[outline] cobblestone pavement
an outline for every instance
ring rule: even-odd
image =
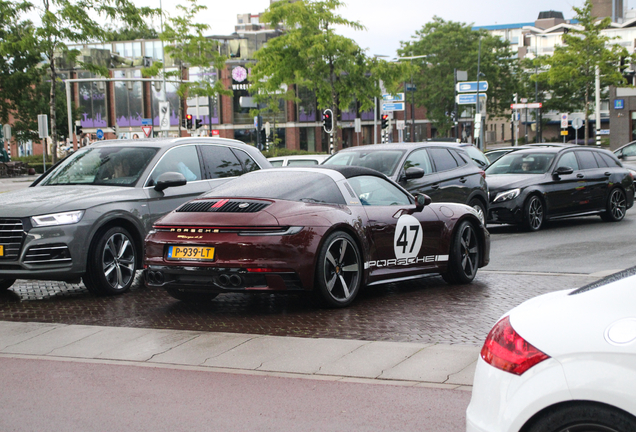
[[[139,274],[131,292],[113,297],[98,297],[88,292],[83,285],[46,281],[19,281],[7,292],[0,295],[0,320],[187,330],[291,336],[387,341],[481,345],[490,328],[503,313],[527,299],[543,293],[580,286],[596,280],[590,276],[504,273],[481,271],[471,285],[449,286],[439,277],[430,277],[419,281],[373,287],[362,291],[352,306],[344,309],[324,309],[316,307],[309,296],[298,294],[224,294],[209,303],[193,305],[175,300],[162,289],[149,289],[141,284]]]

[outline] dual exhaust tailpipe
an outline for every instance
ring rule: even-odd
[[[223,273],[218,276],[217,280],[217,284],[223,287],[237,288],[245,285],[244,279],[240,275],[236,274],[229,274]],[[165,276],[161,271],[149,270],[146,273],[146,278],[150,285],[163,285],[165,282]]]
[[[230,275],[226,274],[222,274],[218,276],[218,284],[224,287],[241,287],[244,283],[242,277],[236,274],[232,274]]]

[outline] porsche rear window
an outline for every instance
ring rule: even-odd
[[[291,171],[287,172],[263,170],[244,175],[221,185],[206,194],[207,197],[244,197],[280,199],[296,201],[337,204],[347,204],[335,182],[329,176],[319,173]]]

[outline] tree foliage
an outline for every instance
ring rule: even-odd
[[[573,7],[580,27],[572,29],[563,35],[563,45],[555,47],[554,55],[538,57],[535,61],[541,69],[539,74],[532,78],[537,80],[549,90],[551,97],[546,103],[547,108],[563,112],[584,111],[586,120],[590,117],[592,100],[595,92],[595,70],[599,66],[601,90],[611,85],[620,85],[626,82],[621,72],[625,66],[621,66],[621,61],[626,59],[628,63],[634,60],[634,55],[630,56],[625,48],[612,42],[611,38],[602,34],[602,30],[608,28],[611,22],[610,17],[599,21],[592,16],[592,4],[591,0],[587,0],[582,8]],[[588,136],[588,122],[585,121],[585,136]]]
[[[53,161],[56,161],[57,153],[56,149],[58,140],[57,123],[57,91],[59,79],[59,70],[62,63],[69,65],[76,65],[89,71],[103,75],[107,75],[108,69],[79,61],[78,57],[81,52],[71,46],[77,44],[102,41],[106,40],[108,33],[104,22],[111,22],[116,21],[125,26],[142,29],[147,27],[144,18],[157,13],[154,9],[145,7],[141,8],[136,7],[130,0],[41,0],[36,3],[27,1],[30,9],[38,14],[39,25],[35,25],[33,34],[37,48],[47,62],[50,83],[49,94],[49,111],[51,126],[50,134],[53,144]]]
[[[511,51],[507,42],[483,30],[479,31],[473,30],[471,25],[445,20],[435,15],[432,21],[424,25],[422,29],[417,31],[410,41],[401,42],[401,48],[398,52],[402,56],[427,56],[424,58],[411,60],[419,68],[413,78],[416,88],[416,104],[427,108],[427,116],[442,134],[447,134],[454,125],[450,114],[454,109],[455,96],[454,81],[454,69],[467,71],[469,80],[476,82],[480,37],[482,42],[480,72],[486,76],[480,79],[488,81],[489,87],[487,94],[487,111],[490,116],[501,117],[509,110],[512,96],[518,88],[518,63]]]
[[[336,33],[336,27],[342,26],[360,30],[364,28],[360,23],[348,20],[334,12],[344,4],[339,0],[301,0],[294,2],[273,2],[260,19],[272,27],[281,26],[284,34],[271,40],[254,54],[257,62],[252,69],[251,80],[251,91],[259,102],[276,101],[270,95],[277,94],[289,100],[298,100],[296,92],[297,87],[305,87],[315,94],[319,109],[331,108],[334,113],[346,109],[356,100],[362,111],[374,107],[373,98],[381,95],[380,80],[390,89],[396,90],[407,70],[408,65],[392,64],[366,56],[363,50],[352,40]],[[337,116],[334,117],[334,128],[338,127]],[[281,94],[281,89],[287,90]]]
[[[165,43],[165,51],[178,67],[177,70],[166,72],[166,77],[179,81],[177,92],[181,100],[186,97],[201,96],[215,97],[219,94],[232,95],[231,91],[224,88],[220,79],[204,79],[183,81],[182,69],[188,67],[200,67],[203,73],[224,69],[227,58],[219,53],[219,42],[206,37],[203,33],[209,30],[209,24],[195,23],[196,15],[207,8],[207,6],[199,5],[196,0],[187,0],[186,5],[176,5],[181,14],[173,17],[167,17],[163,31],[160,35],[161,40]],[[162,75],[163,62],[156,62],[149,68],[145,68],[141,71],[145,77]],[[182,108],[184,104],[180,103],[179,112],[180,118],[183,118]],[[213,75],[209,73],[205,76],[209,77]],[[178,126],[181,128],[181,121]]]

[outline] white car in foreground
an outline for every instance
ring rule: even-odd
[[[636,431],[636,267],[575,290],[559,291],[534,298],[513,309],[494,326],[487,338],[477,365],[471,402],[467,410],[467,432],[583,432]]]

